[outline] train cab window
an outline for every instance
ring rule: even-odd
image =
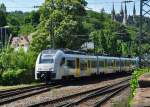
[[[43,54],[42,54],[40,58],[40,59],[39,63],[43,64],[41,63],[46,64],[54,63],[53,57],[51,55]]]
[[[70,68],[75,68],[75,60],[67,60],[67,66]]]

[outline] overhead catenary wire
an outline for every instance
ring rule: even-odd
[[[112,5],[113,2],[116,6],[116,4],[119,5],[120,5],[121,2],[124,2],[122,1],[117,1],[119,2],[112,1],[108,1],[104,2],[104,1],[97,2],[98,1],[100,0],[96,0],[96,2],[87,2],[89,3],[87,4],[94,5],[105,4]],[[14,7],[8,6],[6,7],[9,8],[33,8],[40,7],[40,4],[39,6],[33,5],[35,6],[22,7],[24,6],[19,7],[15,6],[17,7],[12,6]],[[133,0],[133,2],[136,2],[134,3],[141,1],[139,0]],[[125,0],[125,1],[130,2],[132,0]]]

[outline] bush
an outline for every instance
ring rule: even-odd
[[[18,51],[17,52],[13,50],[13,49],[9,47],[10,48],[6,48],[1,52],[0,57],[0,65],[2,66],[0,70],[0,83],[4,85],[13,85],[23,83],[29,83],[33,81],[33,73],[36,60],[37,56],[35,52],[29,51],[27,53],[22,49],[21,49]]]
[[[134,71],[132,75],[132,78],[130,83],[131,85],[131,89],[132,97],[135,96],[136,92],[136,88],[138,87],[138,78],[143,74],[147,72],[150,72],[150,70],[148,69],[139,69],[135,71]]]
[[[34,68],[35,63],[36,59],[37,56],[35,52],[29,51],[27,52],[29,53],[25,53],[23,49],[18,50],[20,51],[15,52],[13,49],[9,48],[5,50],[0,54],[0,64],[3,68],[3,70],[12,69],[18,69],[16,68],[22,69],[26,69],[32,71]]]
[[[14,69],[9,69],[2,74],[2,78],[1,81],[2,85],[14,85],[24,83],[28,83],[32,82],[34,78],[33,78],[31,70],[30,73],[28,70],[24,69],[20,69],[12,70]]]

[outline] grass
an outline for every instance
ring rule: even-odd
[[[32,86],[40,84],[38,83],[33,83],[31,84],[23,84],[12,86],[0,86],[0,90],[7,90],[20,88]]]
[[[132,97],[134,97],[136,93],[135,91],[138,86],[138,78],[145,73],[150,72],[150,68],[146,68],[144,69],[138,69],[133,72],[131,82],[130,81],[131,89]]]
[[[138,86],[138,78],[145,73],[150,72],[150,68],[146,68],[142,69],[138,69],[133,72],[131,81],[130,82],[131,92],[131,96],[129,96],[128,100],[120,102],[119,101],[114,103],[112,107],[130,107],[132,102],[132,98],[134,97],[136,93],[136,89]]]

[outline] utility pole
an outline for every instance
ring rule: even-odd
[[[140,68],[141,66],[142,53],[140,52],[142,52],[141,41],[144,33],[147,33],[143,31],[143,20],[144,16],[149,15],[150,15],[150,0],[140,0],[140,25],[139,29],[138,42],[138,48],[139,62]]]
[[[142,25],[143,20],[142,22],[143,16],[143,11],[142,13],[143,7],[143,0],[140,0],[140,25],[138,39],[138,50],[139,62],[140,68],[141,66],[141,43],[142,31],[143,23]]]
[[[3,30],[1,26],[0,29],[0,47],[2,50],[3,46],[3,39],[2,34],[3,36]]]
[[[7,40],[8,38],[7,33],[7,29],[10,27],[8,26],[3,26],[5,27],[0,27],[0,42],[1,48],[0,46],[1,49],[5,46],[7,45]]]
[[[54,26],[53,17],[51,20],[51,27],[50,31],[51,37],[51,48],[54,49],[55,49],[55,44],[54,31]],[[55,9],[54,0],[51,0],[51,7],[52,11]]]

